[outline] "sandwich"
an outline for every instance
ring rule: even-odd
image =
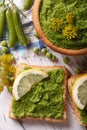
[[[79,74],[72,76],[68,79],[68,88],[70,96],[72,102],[72,106],[74,110],[74,112],[76,116],[77,121],[80,125],[85,126],[87,126],[87,73],[83,73],[85,74]]]
[[[53,122],[62,122],[66,121],[67,116],[67,112],[66,105],[67,107],[66,97],[66,92],[67,84],[68,72],[66,68],[62,66],[33,66],[25,64],[20,64],[16,66],[15,80],[13,86],[12,95],[13,95],[11,104],[9,112],[9,117],[13,119],[20,119],[27,118],[25,119],[43,120]],[[20,94],[21,92],[22,94],[22,95]],[[28,86],[28,90],[27,88]]]

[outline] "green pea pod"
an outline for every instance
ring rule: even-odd
[[[6,18],[8,26],[9,32],[9,38],[8,45],[11,47],[15,46],[17,42],[17,37],[15,29],[13,22],[12,15],[12,11],[9,7],[6,11]]]
[[[18,39],[21,45],[22,44],[24,46],[26,46],[27,42],[27,39],[24,33],[24,32],[21,21],[20,16],[17,9],[15,8],[17,7],[13,7],[12,13],[13,11],[12,15],[13,13],[13,21],[15,29]]]
[[[32,0],[24,0],[24,10],[27,10],[31,8],[32,4]]]
[[[0,6],[4,5],[3,4],[1,0],[0,2]]]
[[[5,11],[3,6],[0,6],[0,38],[4,37],[3,36],[5,25],[5,20],[6,22],[5,18],[6,20],[5,15]]]

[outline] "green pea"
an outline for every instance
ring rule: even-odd
[[[22,9],[26,10],[30,9],[32,5],[32,0],[24,0],[24,8]]]
[[[14,76],[9,76],[8,79],[11,83],[12,82],[14,81]]]
[[[1,44],[3,46],[7,47],[7,42],[6,41],[2,41]]]
[[[42,48],[41,50],[42,54],[46,54],[47,53],[47,49],[46,48]]]
[[[10,87],[7,87],[9,93],[12,93],[12,86],[8,86]]]
[[[17,37],[16,33],[13,22],[12,13],[12,11],[9,7],[6,11],[6,18],[8,26],[9,34],[9,38],[8,45],[11,47],[15,46],[17,42]],[[16,23],[15,22],[15,24],[16,24]]]
[[[47,58],[52,59],[52,54],[49,52],[47,52],[46,55]]]
[[[69,64],[70,60],[68,57],[64,57],[63,60],[65,64]]]
[[[2,52],[5,54],[6,54],[10,51],[9,50],[8,48],[3,46],[2,48]]]
[[[52,61],[57,61],[57,57],[54,55],[52,55]]]
[[[81,74],[81,69],[79,67],[75,69],[75,73],[79,74],[80,72]]]
[[[39,52],[39,48],[38,47],[34,47],[33,50],[33,52],[37,54]]]

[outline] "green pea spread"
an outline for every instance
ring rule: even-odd
[[[86,124],[87,124],[87,106],[83,109],[85,110],[78,110],[80,111],[80,115],[83,123]]]
[[[40,15],[40,20],[41,26],[46,37],[56,46],[64,48],[74,49],[78,49],[87,48],[87,0],[53,0],[41,0]]]
[[[32,87],[30,91],[26,94],[19,100],[17,101],[13,99],[12,108],[12,110],[15,116],[20,118],[25,116],[34,117],[41,117],[46,118],[44,117],[51,118],[62,118],[64,114],[64,102],[63,98],[64,90],[63,86],[64,80],[64,71],[61,69],[54,69],[56,70],[52,70],[48,72],[48,77],[44,79],[37,84],[33,86]]]

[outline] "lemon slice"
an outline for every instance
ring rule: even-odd
[[[29,69],[31,70],[25,70],[18,75],[15,80],[13,86],[13,91],[12,92],[15,99],[18,100],[24,95],[31,89],[32,85],[34,85],[41,81],[42,79],[47,77],[49,75],[45,72],[40,70],[33,69]]]
[[[80,76],[75,82],[73,85],[72,92],[72,96],[75,103],[79,109],[83,110],[87,104],[87,74],[83,74],[85,75]]]

